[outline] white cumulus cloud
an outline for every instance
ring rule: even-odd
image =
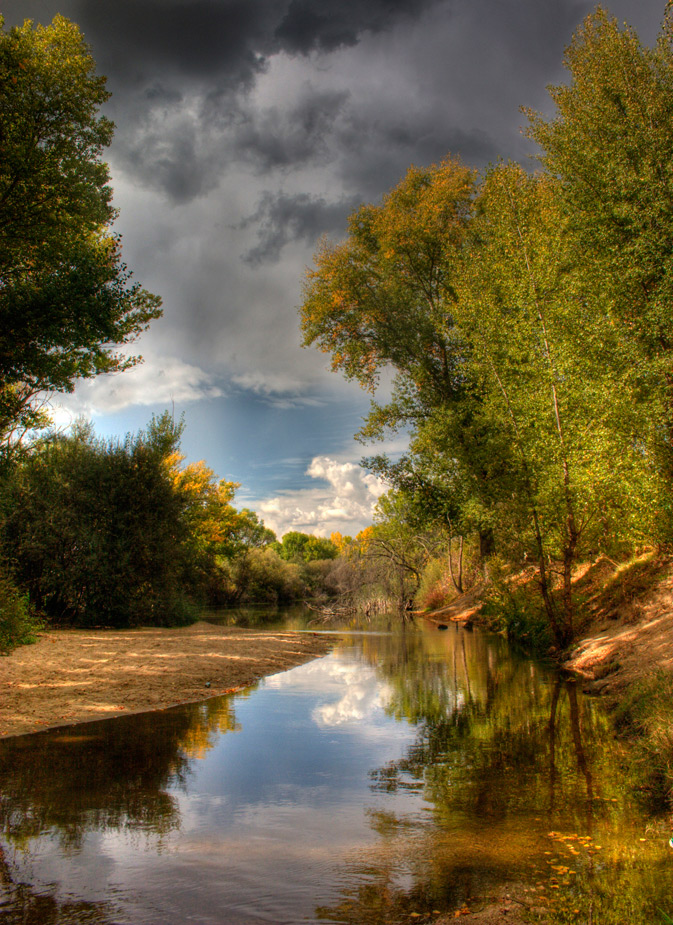
[[[124,372],[99,376],[94,379],[80,381],[72,394],[57,396],[53,402],[53,416],[57,424],[67,424],[77,415],[91,416],[114,413],[132,406],[169,405],[173,402],[181,404],[220,396],[224,393],[213,381],[211,376],[201,369],[175,357],[157,357],[153,355],[145,355],[142,363]]]
[[[266,525],[280,536],[291,530],[326,536],[335,531],[352,535],[358,532],[371,523],[376,502],[386,489],[383,481],[352,462],[342,462],[326,456],[313,457],[306,474],[324,484],[319,487],[284,492],[261,502],[257,508]]]

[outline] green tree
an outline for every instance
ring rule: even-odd
[[[410,168],[405,178],[385,198],[380,206],[362,205],[349,219],[347,240],[336,246],[325,242],[316,257],[316,268],[307,275],[301,311],[305,345],[315,344],[332,355],[332,367],[369,389],[375,389],[381,369],[389,367],[419,388],[442,395],[451,394],[463,385],[450,326],[443,323],[454,296],[453,275],[460,258],[471,211],[476,173],[449,157],[440,164],[429,168]]]
[[[90,426],[79,426],[71,436],[56,435],[25,455],[3,487],[2,549],[20,587],[26,589],[35,608],[55,623],[119,626],[180,623],[191,617],[184,588],[189,572],[189,521],[185,494],[176,490],[166,464],[166,449],[176,450],[182,429],[166,415],[152,423],[148,431],[122,441],[97,440]]]
[[[670,481],[673,475],[673,330],[670,307],[673,296],[673,268],[670,257],[673,245],[673,12],[669,4],[657,44],[652,49],[644,47],[632,28],[621,25],[601,7],[583,22],[566,53],[565,62],[571,82],[549,89],[557,111],[551,120],[530,111],[530,135],[543,149],[541,160],[548,174],[557,178],[567,220],[567,233],[582,261],[585,287],[600,291],[606,311],[626,342],[634,342],[645,354],[638,360],[643,373],[638,400],[650,403],[649,421],[665,422],[667,432],[657,434],[663,467]]]
[[[395,372],[392,399],[384,405],[375,402],[360,435],[362,440],[379,439],[389,430],[407,429],[412,435],[412,453],[453,460],[452,467],[443,467],[441,478],[457,476],[463,490],[469,486],[470,520],[480,534],[482,552],[486,555],[493,549],[486,491],[496,469],[507,469],[508,444],[493,444],[494,435],[480,428],[474,414],[479,399],[469,379],[469,347],[455,323],[456,287],[469,238],[477,179],[475,172],[449,156],[439,164],[426,168],[411,167],[401,182],[377,205],[364,205],[350,216],[347,239],[338,245],[323,244],[306,279],[301,310],[305,346],[313,344],[332,355],[332,367],[374,392],[383,369]]]
[[[131,341],[160,313],[160,299],[133,283],[121,257],[121,245],[110,229],[115,216],[107,166],[100,156],[112,139],[113,123],[97,113],[108,96],[103,78],[95,74],[95,63],[76,25],[57,15],[50,26],[34,26],[30,21],[6,31],[0,17],[0,432],[3,436],[41,422],[35,411],[35,396],[44,391],[71,391],[77,378],[126,368],[138,360],[114,349]]]
[[[274,544],[274,549],[282,559],[287,561],[306,562],[336,558],[339,553],[337,547],[330,539],[314,536],[297,531],[289,531],[283,537],[281,541]]]
[[[646,425],[637,397],[640,384],[638,357],[610,323],[601,294],[586,285],[585,267],[575,261],[572,235],[566,233],[567,218],[555,178],[528,176],[519,166],[509,165],[490,170],[482,184],[474,226],[474,242],[465,265],[456,315],[462,332],[471,345],[470,372],[481,393],[479,416],[483,427],[505,438],[511,445],[508,471],[499,475],[493,494],[503,546],[516,562],[527,558],[537,562],[541,590],[557,642],[565,645],[573,636],[572,574],[579,556],[627,541],[636,543],[651,535],[654,512],[661,500],[647,447],[638,436]]]
[[[426,517],[419,510],[408,493],[391,490],[378,500],[374,527],[369,534],[362,555],[380,565],[378,579],[385,588],[389,600],[393,601],[402,614],[409,610],[420,587],[423,570],[437,549],[440,537],[436,528],[428,527]]]

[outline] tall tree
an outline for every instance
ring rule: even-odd
[[[114,349],[135,339],[160,312],[160,299],[133,283],[121,257],[121,245],[110,229],[115,217],[107,167],[101,154],[112,138],[113,124],[98,112],[108,97],[104,78],[96,75],[94,61],[76,25],[57,15],[50,26],[34,26],[30,21],[6,31],[0,16],[0,433],[6,434],[22,423],[34,424],[34,397],[42,391],[71,391],[77,378],[126,368],[138,360]]]
[[[508,446],[494,448],[487,433],[475,426],[474,407],[475,396],[468,378],[468,346],[455,324],[456,285],[469,234],[477,174],[454,158],[448,157],[439,164],[426,168],[411,167],[402,181],[377,205],[364,205],[350,216],[346,240],[336,245],[324,242],[306,279],[301,310],[305,345],[314,344],[332,356],[332,367],[374,392],[382,370],[392,370],[395,376],[392,398],[384,405],[375,402],[360,437],[375,440],[388,429],[409,428],[418,437],[430,428],[437,442],[434,452],[450,454],[470,474],[471,496],[477,498],[486,488],[491,467],[503,465]],[[490,550],[490,530],[484,515],[479,525],[484,553]],[[484,513],[484,505],[475,504],[474,511]]]
[[[639,519],[641,540],[652,527],[652,514],[661,497],[651,476],[652,458],[638,436],[646,425],[638,401],[638,355],[611,324],[599,294],[586,284],[585,266],[576,262],[573,237],[566,232],[567,218],[555,178],[528,175],[517,165],[502,166],[487,172],[480,191],[469,257],[466,261],[455,318],[471,347],[470,368],[481,395],[479,418],[484,428],[505,438],[512,446],[507,472],[500,472],[492,491],[498,512],[498,532],[515,560],[529,557],[537,563],[541,590],[557,641],[565,645],[573,636],[572,575],[579,555],[616,545],[626,536],[637,542]]]
[[[621,25],[602,8],[587,18],[574,37],[565,57],[570,83],[549,88],[557,113],[550,119],[529,111],[531,137],[544,149],[541,159],[546,171],[558,180],[567,218],[567,231],[584,266],[585,285],[601,292],[604,307],[627,341],[635,341],[642,350],[640,400],[661,403],[651,411],[650,420],[666,421],[668,431],[662,445],[662,464],[670,480],[673,474],[673,323],[670,306],[673,299],[673,91],[673,10],[669,4],[656,47],[645,48],[632,28]]]
[[[305,346],[313,344],[332,355],[332,367],[374,391],[381,370],[390,367],[405,381],[411,381],[417,390],[447,396],[463,385],[451,327],[443,322],[453,297],[453,277],[468,226],[476,173],[450,158],[431,168],[410,168],[405,178],[385,198],[380,206],[364,205],[350,216],[347,240],[335,246],[325,242],[316,257],[316,267],[307,275],[301,312]]]

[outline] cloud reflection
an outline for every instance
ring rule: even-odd
[[[392,688],[379,677],[373,667],[352,660],[347,651],[338,650],[323,658],[292,670],[266,679],[266,686],[276,689],[291,688],[295,690],[320,691],[322,701],[315,706],[311,713],[311,720],[322,730],[339,727],[370,737],[378,735],[386,721],[386,708],[392,697]],[[390,728],[386,725],[386,736],[391,734]],[[408,734],[403,726],[401,730],[404,737]]]

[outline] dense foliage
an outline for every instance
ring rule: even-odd
[[[8,449],[25,429],[40,423],[39,396],[46,391],[70,391],[78,378],[126,368],[136,361],[115,349],[131,341],[160,313],[160,299],[134,284],[121,258],[121,244],[110,228],[115,217],[107,166],[100,156],[112,139],[113,124],[98,112],[107,97],[104,78],[96,75],[94,62],[77,26],[58,15],[50,26],[34,26],[30,21],[6,31],[0,17],[0,439]]]
[[[97,441],[88,428],[81,427],[70,436],[55,436],[29,455],[17,466],[4,491],[2,534],[4,553],[12,564],[17,581],[28,590],[33,606],[55,623],[125,626],[147,622],[169,624],[184,621],[183,581],[189,563],[186,558],[188,494],[174,489],[166,461],[178,435],[167,420],[122,443]]]
[[[68,435],[56,434],[40,442],[16,461],[0,486],[0,549],[19,587],[26,590],[32,609],[54,624],[89,626],[171,625],[191,620],[201,605],[243,601],[290,602],[315,591],[316,580],[300,565],[281,558],[274,549],[275,537],[250,510],[233,507],[237,484],[219,479],[203,462],[186,464],[179,450],[182,427],[167,412],[141,432],[122,441],[98,439],[89,425],[79,425]],[[26,603],[0,575],[0,614],[6,611],[3,602],[12,599],[16,615]],[[312,547],[333,551],[328,541],[306,536]]]
[[[496,554],[518,568],[534,563],[548,621],[557,643],[564,645],[574,636],[573,570],[579,558],[603,552],[618,554],[671,538],[672,437],[671,192],[673,77],[673,25],[669,14],[655,50],[644,49],[634,33],[599,9],[580,28],[566,56],[571,85],[551,89],[558,113],[549,121],[530,113],[530,135],[542,146],[541,170],[531,175],[515,164],[498,164],[479,178],[453,157],[425,170],[414,167],[379,205],[362,206],[351,218],[347,239],[337,245],[324,244],[306,281],[301,315],[305,341],[331,354],[333,366],[371,390],[386,367],[396,373],[392,398],[384,405],[375,402],[360,436],[372,439],[404,427],[411,433],[410,452],[395,464],[380,456],[367,462],[391,482],[394,517],[383,516],[373,535],[381,545],[386,530],[399,540],[407,529],[409,551],[419,539],[418,516],[461,545],[466,537],[484,558]],[[400,495],[407,499],[403,526],[399,525]]]

